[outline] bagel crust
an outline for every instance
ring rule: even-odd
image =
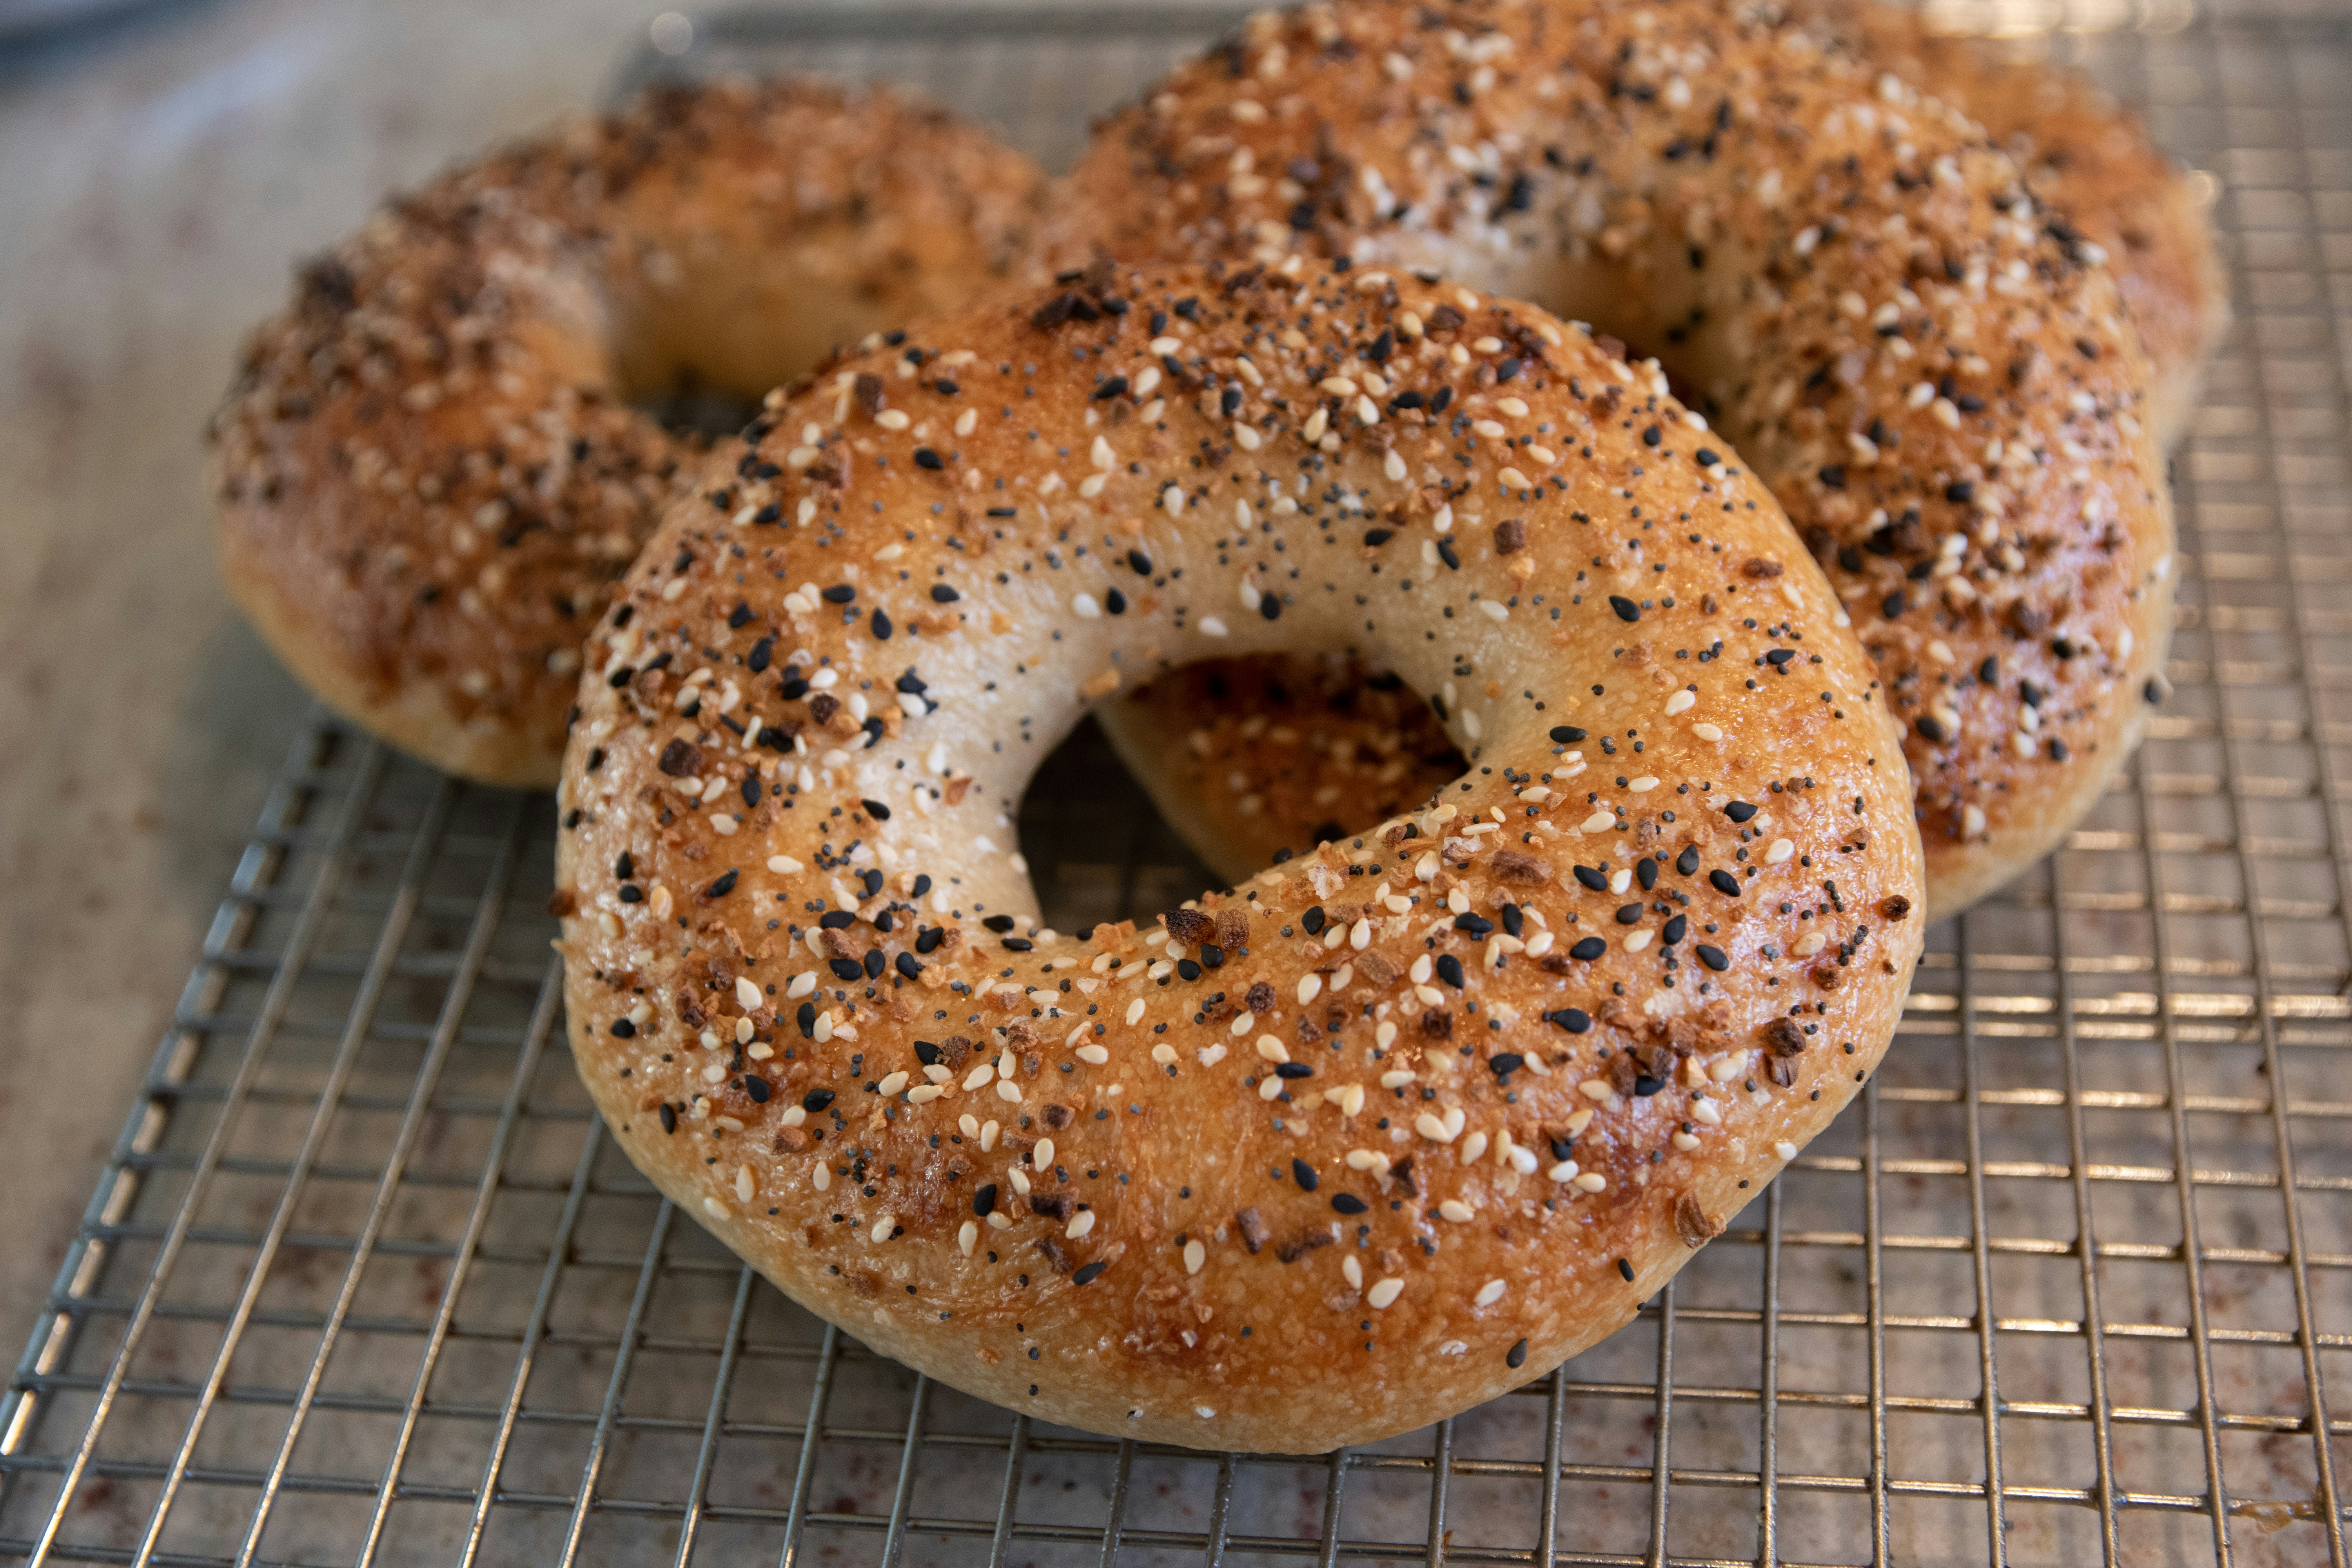
[[[2094,803],[2138,740],[2169,636],[2173,544],[2145,359],[2110,274],[2072,226],[2038,208],[2016,165],[1963,116],[1764,6],[1587,0],[1473,1],[1436,14],[1399,0],[1367,0],[1254,18],[1232,44],[1178,70],[1099,132],[1059,205],[1063,249],[1128,257],[1214,256],[1264,267],[1294,253],[1350,257],[1359,266],[1422,267],[1544,303],[1663,350],[1795,522],[1832,582],[1904,724],[1936,913],[1960,910],[2051,849]]]
[[[2018,162],[2032,192],[2078,233],[2105,251],[2150,363],[2152,424],[2168,447],[2185,432],[2201,369],[2228,323],[2227,281],[2196,189],[2153,141],[2137,117],[2115,103],[2083,72],[2011,58],[1997,43],[1979,37],[1938,34],[1920,9],[1873,0],[1821,0],[1798,8],[1802,18],[1850,45],[1866,60],[1972,117]]]
[[[1889,1040],[1920,945],[1922,873],[1906,781],[1872,669],[1769,495],[1664,385],[1538,310],[1402,273],[1290,261],[1279,268],[1118,270],[936,318],[781,396],[659,530],[594,638],[565,766],[557,897],[574,1059],[616,1138],[651,1180],[796,1300],[911,1367],[1038,1417],[1144,1440],[1308,1452],[1415,1428],[1519,1384],[1615,1329],[1855,1094]],[[1109,691],[1203,655],[1352,651],[1437,694],[1471,771],[1355,850],[1292,860],[1163,914],[1158,930],[1040,931],[1011,815],[1037,762]],[[1541,544],[1531,571],[1493,542],[1507,520]]]
[[[670,433],[624,398],[683,381],[753,399],[847,338],[963,300],[1013,270],[1043,206],[1043,178],[1028,161],[940,110],[890,91],[800,80],[649,93],[609,119],[578,121],[399,196],[337,249],[301,268],[290,306],[257,331],[211,432],[222,563],[232,594],[297,677],[345,715],[439,767],[494,784],[546,786],[555,782],[583,636],[667,502],[687,490],[703,443]]]

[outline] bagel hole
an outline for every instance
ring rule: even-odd
[[[705,384],[688,371],[669,386],[635,391],[628,396],[629,405],[656,421],[672,435],[709,446],[742,431],[761,411],[761,399]]]
[[[1345,653],[1273,655],[1199,662],[1170,671],[1135,693],[1119,711],[1132,766],[1198,793],[1201,811],[1189,814],[1192,827],[1223,847],[1207,858],[1229,875],[1245,875],[1274,862],[1278,853],[1304,854],[1324,840],[1345,844],[1383,822],[1422,808],[1468,768],[1429,699],[1391,671]]]
[[[758,415],[766,394],[811,371],[845,345],[898,324],[896,316],[908,307],[872,283],[816,275],[785,257],[761,263],[722,266],[716,260],[675,262],[678,276],[669,285],[615,289],[604,300],[606,372],[625,400],[676,435],[711,442],[735,436]]]
[[[1101,922],[1132,919],[1140,928],[1219,881],[1162,816],[1123,762],[1094,716],[1089,715],[1041,763],[1020,803],[1016,821],[1044,925],[1067,933]]]

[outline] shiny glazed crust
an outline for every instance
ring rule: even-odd
[[[492,783],[544,786],[555,781],[583,635],[667,501],[687,490],[702,443],[672,435],[623,400],[683,379],[752,399],[847,339],[966,299],[1015,269],[1043,204],[1043,178],[1026,160],[941,110],[895,92],[794,80],[651,93],[609,119],[574,121],[394,200],[337,249],[302,268],[289,308],[258,330],[211,432],[222,565],[234,595],[293,671],[334,708],[439,767]]]
[[[1145,1440],[1303,1452],[1415,1428],[1528,1380],[1616,1328],[1849,1100],[1886,1047],[1919,950],[1921,868],[1906,779],[1871,668],[1769,494],[1646,374],[1536,309],[1381,269],[1097,269],[1062,292],[1021,292],[911,327],[902,346],[846,358],[774,405],[667,517],[592,643],[563,776],[557,894],[574,1059],[616,1138],[650,1178],[796,1300],[909,1366],[1039,1417]],[[1472,771],[1357,850],[1292,860],[1160,915],[1158,930],[1041,931],[1009,815],[1038,761],[1109,691],[1207,654],[1358,653],[1427,690],[1457,682],[1448,729]],[[1434,513],[1457,516],[1458,566],[1423,564]],[[1544,548],[1500,554],[1489,536],[1507,515]],[[1561,453],[1540,493],[1514,470],[1547,445]]]
[[[2109,273],[2073,227],[2039,208],[2014,165],[1964,117],[1761,6],[1566,0],[1458,5],[1438,17],[1398,0],[1369,0],[1252,19],[1232,45],[1180,69],[1099,132],[1059,203],[1058,246],[1127,256],[1219,255],[1262,266],[1295,251],[1350,255],[1359,265],[1419,266],[1542,301],[1667,352],[1801,530],[1873,656],[1903,721],[1936,911],[1958,910],[2048,851],[2095,802],[2138,738],[2170,628],[2172,535],[2145,360]]]

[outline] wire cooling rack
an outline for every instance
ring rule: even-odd
[[[2352,288],[2352,19],[2225,16],[2049,38],[2147,109],[2164,139],[2215,175],[2238,316],[2178,470],[2184,548],[2173,696],[2134,768],[2059,854],[1980,910],[1937,928],[1895,1049],[1861,1100],[1622,1332],[1529,1387],[1428,1432],[1307,1460],[1198,1453],[1099,1439],[1029,1422],[914,1376],[794,1309],[657,1197],[603,1136],[563,1051],[551,936],[549,803],[454,784],[318,716],[282,772],[0,1410],[0,1560],[190,1564],[1877,1563],[2346,1563],[2340,1450],[2352,1410],[2352,940],[2343,777],[2352,763],[2352,446],[2345,409]],[[898,76],[988,115],[1048,159],[1214,24],[1202,12],[867,12],[702,23],[685,54],[633,59],[625,82],[730,64]],[[1022,839],[1055,926],[1168,906],[1206,882],[1087,728],[1050,763],[1024,806]]]

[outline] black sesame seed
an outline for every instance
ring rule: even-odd
[[[1575,943],[1570,950],[1570,956],[1576,959],[1588,961],[1599,959],[1606,951],[1606,945],[1602,939],[1596,937],[1587,937]]]
[[[1702,962],[1708,969],[1719,973],[1727,969],[1728,959],[1722,950],[1707,943],[1698,943],[1696,950]]]
[[[1737,898],[1742,893],[1741,884],[1732,873],[1723,868],[1717,868],[1709,872],[1708,880],[1717,890],[1727,897]]]
[[[1621,620],[1629,623],[1638,622],[1641,615],[1640,605],[1633,600],[1622,595],[1612,595],[1610,598],[1611,606]]]

